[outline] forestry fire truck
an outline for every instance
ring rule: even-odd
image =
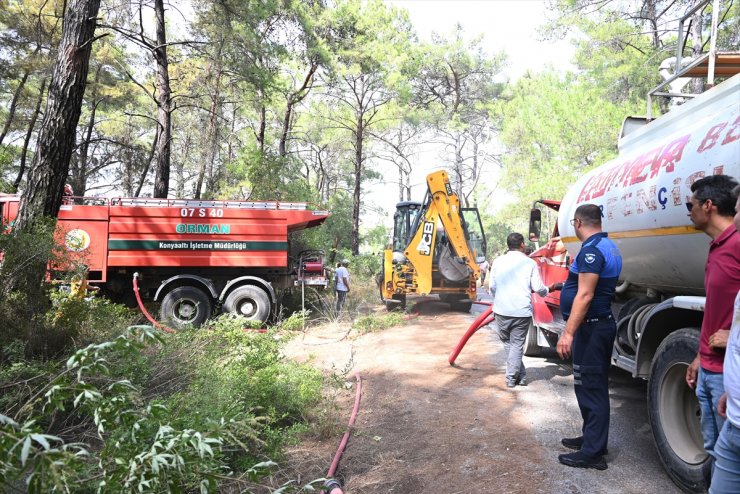
[[[477,208],[461,208],[457,194],[451,188],[448,175],[445,171],[438,171],[427,175],[428,192],[423,203],[409,201],[398,203],[394,217],[393,243],[384,253],[382,269],[379,278],[380,296],[388,309],[405,306],[407,295],[425,296],[431,294],[438,294],[441,300],[467,311],[476,297],[476,284],[480,271],[478,265],[484,259],[486,248],[485,239]]]
[[[296,284],[326,287],[328,283],[321,251],[307,251],[290,263],[288,233],[321,225],[329,215],[329,211],[311,210],[306,203],[270,202],[210,201],[176,199],[111,199],[66,197],[59,213],[56,237],[64,246],[72,263],[86,266],[88,283],[100,286],[112,299],[129,302],[133,300],[132,275],[139,272],[139,287],[144,299],[161,302],[160,318],[173,326],[200,325],[217,310],[264,322],[278,304],[276,290]],[[0,231],[7,231],[18,214],[19,196],[0,194]]]
[[[703,492],[710,462],[704,449],[699,422],[699,406],[694,391],[685,384],[686,368],[697,354],[704,307],[703,276],[710,238],[694,228],[687,215],[685,203],[691,199],[691,183],[706,175],[724,174],[740,178],[740,74],[740,52],[719,52],[698,58],[674,74],[667,82],[675,81],[679,77],[713,76],[707,65],[714,64],[714,73],[730,78],[654,120],[642,119],[634,129],[629,128],[630,119],[623,125],[618,157],[585,175],[572,186],[561,201],[536,201],[558,212],[557,222],[551,239],[531,255],[538,265],[545,285],[565,281],[570,263],[581,247],[570,221],[579,205],[587,203],[597,204],[603,210],[603,228],[617,244],[623,256],[623,268],[613,309],[618,329],[612,356],[612,364],[648,382],[648,414],[658,454],[667,472],[675,483],[686,492]],[[525,348],[527,354],[536,355],[541,347],[554,347],[565,325],[559,309],[560,292],[553,292],[542,298],[534,294],[535,315]],[[541,210],[533,209],[530,219],[530,240],[538,240],[542,217]],[[662,95],[659,85],[651,95]]]

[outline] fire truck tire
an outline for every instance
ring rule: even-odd
[[[165,295],[162,301],[160,309],[160,318],[175,327],[183,327],[190,325],[197,327],[201,325],[210,317],[212,310],[212,305],[210,297],[202,290],[198,288],[190,286],[182,286],[172,290]]]
[[[232,291],[227,297],[224,303],[224,311],[245,317],[249,320],[259,321],[263,323],[269,318],[271,308],[269,296],[265,291],[256,286],[250,285],[243,285]]]
[[[685,381],[686,369],[698,352],[699,342],[699,328],[684,328],[673,332],[663,340],[657,350],[652,363],[648,387],[648,411],[649,419],[659,457],[666,471],[674,482],[685,492],[694,493],[705,492],[708,475],[711,468],[709,457],[704,449],[699,419],[699,405],[694,391],[688,387]]]
[[[542,352],[542,348],[538,345],[537,336],[537,327],[532,323],[529,328],[525,339],[524,350],[524,355],[532,357],[540,356]]]

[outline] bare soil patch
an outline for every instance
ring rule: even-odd
[[[343,369],[352,361],[353,372],[359,372],[362,380],[362,401],[356,423],[337,475],[348,493],[371,493],[488,492],[486,486],[495,479],[497,492],[536,492],[534,486],[546,480],[546,472],[539,470],[543,453],[531,447],[535,440],[519,420],[525,411],[517,407],[516,393],[508,391],[500,374],[490,357],[490,346],[469,343],[456,367],[448,365],[448,355],[472,321],[470,314],[449,312],[449,305],[428,301],[414,305],[418,315],[410,320],[408,325],[341,340],[348,327],[330,325],[310,331],[305,337],[297,339],[287,347],[290,355],[309,359],[327,369]],[[289,451],[291,470],[298,466],[292,463],[324,465],[324,470],[315,472],[317,477],[325,475],[339,438],[330,445],[302,445]],[[347,418],[351,409],[353,391],[347,394]],[[310,474],[303,470],[304,480]]]

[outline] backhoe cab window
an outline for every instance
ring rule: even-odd
[[[475,252],[476,260],[475,258],[476,263],[481,263],[485,258],[487,249],[485,236],[477,208],[463,208],[462,210],[465,228],[471,250]]]
[[[394,223],[393,246],[393,251],[404,251],[410,240],[411,229],[420,211],[420,206],[417,204],[406,204],[400,203],[397,207],[396,213],[394,215]]]

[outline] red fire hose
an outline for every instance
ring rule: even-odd
[[[448,360],[450,365],[454,365],[456,359],[471,336],[482,327],[494,321],[493,306],[491,302],[477,301],[473,303],[481,305],[488,305],[487,309],[480,314],[471,325],[461,339],[455,348],[451,353]]]
[[[173,329],[161,324],[154,319],[147,310],[144,306],[140,296],[138,285],[138,280],[139,274],[137,271],[133,276],[133,286],[135,295],[140,309],[147,319],[151,322],[153,326],[167,332],[172,333],[176,333]]]
[[[354,406],[349,420],[347,429],[344,434],[332,462],[327,474],[327,479],[320,494],[327,492],[330,494],[343,494],[341,486],[337,480],[333,478],[350,435],[352,426],[353,426],[359,409],[361,394],[361,378],[359,372],[355,375],[357,386]]]

